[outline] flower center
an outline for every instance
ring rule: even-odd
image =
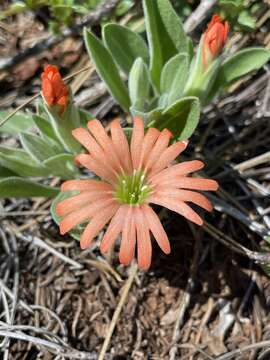
[[[118,183],[116,187],[114,195],[116,199],[122,203],[126,204],[139,205],[144,203],[151,192],[151,187],[147,183],[145,179],[145,175],[142,171],[138,170],[134,170],[133,174],[131,175],[122,174],[119,178]]]

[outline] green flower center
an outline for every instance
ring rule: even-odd
[[[141,170],[137,170],[131,175],[123,174],[119,176],[118,184],[117,184],[114,195],[117,200],[124,204],[128,204],[137,205],[143,204],[151,193],[151,187],[147,183],[145,179],[145,175]]]

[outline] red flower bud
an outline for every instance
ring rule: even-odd
[[[228,34],[229,29],[229,25],[226,20],[223,24],[219,15],[215,14],[212,18],[204,34],[203,45],[203,63],[206,68],[212,60],[218,56],[222,50],[226,42]]]
[[[53,105],[57,105],[61,107],[61,113],[63,112],[69,101],[68,94],[68,89],[63,80],[60,74],[57,66],[51,65],[47,65],[44,69],[44,71],[41,76],[42,82],[42,92],[46,102],[49,106]]]

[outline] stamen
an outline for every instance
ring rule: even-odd
[[[114,193],[115,198],[122,203],[134,205],[140,205],[144,203],[148,197],[151,192],[151,187],[147,184],[145,174],[140,170],[134,170],[132,175],[121,174],[118,179],[118,184]]]

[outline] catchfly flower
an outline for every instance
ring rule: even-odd
[[[98,120],[92,120],[88,122],[88,130],[81,128],[73,129],[73,136],[88,150],[88,154],[80,154],[75,158],[78,163],[95,173],[101,180],[90,179],[65,181],[62,185],[61,191],[76,191],[74,195],[58,203],[56,207],[57,216],[62,217],[60,224],[60,231],[63,235],[78,225],[89,221],[81,235],[80,244],[82,249],[88,248],[94,238],[106,224],[110,222],[101,242],[100,248],[103,253],[107,252],[113,245],[120,234],[123,234],[120,246],[119,259],[122,264],[128,265],[135,256],[135,252],[137,247],[138,266],[143,269],[148,269],[151,263],[152,250],[150,232],[164,253],[168,254],[170,250],[170,243],[158,217],[151,207],[151,203],[163,206],[178,213],[198,225],[202,225],[202,218],[186,203],[191,202],[211,212],[212,206],[209,200],[203,195],[193,190],[217,190],[218,186],[216,181],[208,179],[187,177],[189,174],[202,168],[204,164],[199,160],[187,161],[172,165],[173,160],[187,147],[187,141],[180,141],[169,145],[172,134],[166,129],[160,131],[155,128],[149,128],[145,135],[143,121],[139,118],[135,118],[130,145],[118,120],[114,120],[110,126],[110,137]]]
[[[206,68],[221,52],[227,40],[229,28],[229,24],[226,20],[223,24],[219,15],[215,14],[212,18],[209,24],[207,29],[203,35],[204,36],[203,41],[203,63]]]
[[[41,76],[42,82],[42,93],[44,98],[46,102],[49,106],[55,105],[59,106],[60,113],[62,113],[69,102],[68,89],[63,80],[61,76],[57,66],[51,65],[46,65],[43,72]]]

